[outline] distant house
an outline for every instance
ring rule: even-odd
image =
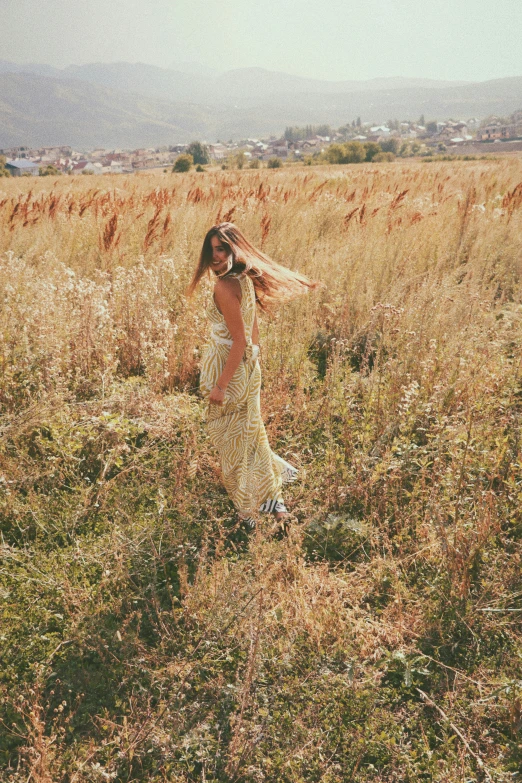
[[[21,146],[17,147],[0,149],[0,154],[5,156],[7,158],[13,160],[25,159],[30,157],[29,152],[30,152],[29,147]]]
[[[57,160],[61,156],[70,155],[72,151],[71,147],[66,145],[62,145],[64,146],[45,147],[39,149],[38,151],[39,155],[43,158],[48,157],[52,160]]]
[[[80,173],[81,174],[85,172],[88,173],[94,173],[96,170],[95,166],[92,162],[88,161],[82,161],[75,163],[72,167],[71,172],[74,174]]]
[[[280,157],[288,157],[288,150],[289,148],[287,139],[282,139],[276,141],[272,143],[273,154]]]
[[[453,138],[457,137],[461,138],[467,136],[467,126],[465,122],[453,122],[449,121],[444,123],[437,123],[439,140],[449,141]]]
[[[39,176],[39,166],[32,161],[24,159],[14,159],[6,162],[5,166],[12,176],[22,176],[26,175]]]
[[[73,160],[68,157],[60,158],[54,165],[60,170],[65,173],[71,171],[74,164]]]
[[[390,129],[384,126],[376,126],[369,129],[367,137],[367,141],[379,142],[390,138]]]
[[[124,152],[120,151],[115,151],[110,153],[105,156],[106,165],[113,162],[118,162],[122,164],[125,163],[130,163],[131,158],[129,153]]]
[[[227,157],[229,153],[229,149],[225,145],[218,143],[208,146],[210,157],[215,160],[222,160]]]
[[[133,161],[132,164],[133,169],[141,169],[141,170],[154,168],[158,168],[158,162],[152,157],[144,157]]]
[[[481,129],[477,133],[477,140],[482,141],[487,141],[507,139],[515,139],[522,136],[522,124],[518,124],[514,123],[509,125],[491,125]]]
[[[119,161],[111,161],[109,165],[103,167],[102,173],[109,173],[118,174],[123,173],[123,164]]]

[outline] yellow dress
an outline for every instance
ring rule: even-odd
[[[246,275],[237,275],[242,294],[241,307],[247,339],[247,345],[243,359],[234,374],[227,388],[223,406],[210,404],[208,411],[208,430],[211,441],[219,456],[225,488],[242,518],[253,524],[253,518],[257,512],[270,512],[285,511],[281,490],[282,483],[296,479],[297,470],[270,449],[260,410],[261,373],[258,358],[258,346],[252,345],[251,338],[256,309],[255,292],[252,280]],[[203,352],[200,382],[200,390],[207,397],[218,381],[233,343],[224,318],[217,308],[212,297],[207,313],[212,325],[211,340]]]

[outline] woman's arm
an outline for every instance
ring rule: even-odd
[[[240,306],[241,288],[239,282],[233,278],[219,280],[215,286],[214,293],[216,305],[224,317],[227,327],[232,338],[233,343],[221,374],[216,385],[210,394],[209,401],[215,404],[223,404],[225,391],[243,357],[247,343],[245,333],[245,327]]]

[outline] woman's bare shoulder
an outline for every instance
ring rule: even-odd
[[[241,297],[241,286],[239,280],[235,277],[227,277],[221,278],[216,281],[214,288],[214,292],[217,297],[223,296],[226,297],[234,296],[240,299]]]

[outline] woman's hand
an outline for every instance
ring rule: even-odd
[[[222,405],[224,404],[225,392],[216,386],[215,385],[210,394],[209,399],[210,404]]]

